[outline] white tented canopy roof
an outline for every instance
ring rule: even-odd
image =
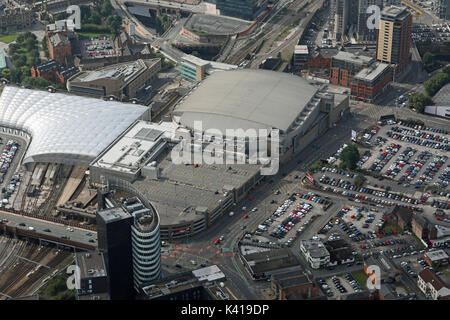
[[[24,159],[23,163],[36,162],[52,162],[72,164],[86,164],[93,159],[128,127],[146,111],[145,107],[137,105],[104,100],[43,91],[25,89],[6,86],[0,98],[0,126],[23,130],[31,135],[31,141]]]

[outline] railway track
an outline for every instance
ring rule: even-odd
[[[29,272],[35,267],[28,265],[21,265],[20,262],[17,266],[17,263],[11,270],[12,274],[5,282],[0,288],[0,292],[7,294],[13,286]],[[34,252],[35,252],[39,245],[32,243],[28,250],[23,257],[31,260],[33,257]],[[18,260],[18,258],[16,255],[15,259]],[[38,255],[42,253],[43,252],[39,252]]]
[[[26,295],[31,293],[33,288],[36,284],[40,284],[54,269],[70,255],[68,252],[60,251],[47,265],[50,269],[44,267],[39,269],[29,276],[27,280],[18,288],[17,288],[8,294],[13,297],[18,297]],[[48,248],[46,255],[50,253],[52,249]]]

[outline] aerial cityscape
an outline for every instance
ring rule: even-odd
[[[246,308],[231,304],[222,310],[185,304],[177,315],[265,315],[274,300],[450,300],[450,0],[0,0],[0,300],[26,300],[229,301],[255,301]]]

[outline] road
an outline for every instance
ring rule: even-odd
[[[235,213],[233,217],[223,216],[214,226],[198,236],[171,244],[163,257],[163,267],[171,272],[177,271],[172,267],[177,263],[188,269],[193,269],[199,266],[192,265],[191,260],[195,261],[197,265],[203,263],[220,265],[224,272],[243,299],[250,299],[261,298],[260,290],[269,286],[265,281],[256,282],[250,279],[239,260],[237,253],[237,243],[246,231],[250,231],[266,220],[289,195],[295,192],[310,192],[310,190],[301,190],[300,179],[295,179],[296,175],[303,177],[305,168],[317,160],[334,154],[341,145],[350,138],[352,128],[359,130],[370,124],[355,117],[351,116],[332,128],[322,137],[316,140],[295,158],[283,166],[283,170],[276,175],[269,177],[255,189],[251,193],[253,200],[248,199],[232,209]],[[343,200],[334,196],[330,196],[335,203],[327,212],[317,218],[305,231],[301,239],[311,237],[317,233],[318,228],[327,222],[343,205]],[[292,249],[295,254],[300,257],[298,243],[293,245]],[[226,238],[218,245],[214,245],[215,240],[222,235]],[[255,206],[259,210],[255,212],[250,212]],[[275,195],[275,190],[280,190],[280,195]],[[248,213],[248,218],[244,220],[243,215]],[[273,199],[277,203],[270,203]],[[242,231],[243,225],[247,227]],[[241,209],[246,206],[246,210]]]
[[[59,238],[64,235],[69,236],[71,241],[77,242],[91,246],[97,246],[97,232],[74,227],[69,228],[74,231],[69,231],[67,226],[65,225],[49,221],[34,218],[22,215],[13,214],[5,211],[0,211],[0,220],[6,219],[4,223],[8,226],[12,227],[16,227],[19,229],[28,230],[29,227],[33,227],[36,232]],[[43,231],[47,229],[51,230],[49,232]],[[93,235],[89,236],[87,234],[88,232]],[[23,226],[19,225],[22,223],[26,224]],[[93,242],[88,241],[92,240]]]

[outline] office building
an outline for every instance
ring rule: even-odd
[[[350,12],[351,0],[332,0],[334,3],[333,7],[335,11],[334,12],[334,28],[335,38],[339,40],[345,35],[348,29],[349,23],[349,16]]]
[[[435,0],[434,3],[434,11],[439,18],[442,19],[450,19],[450,0]]]
[[[157,58],[155,59],[139,59],[135,61],[116,64],[95,70],[89,71],[83,71],[72,77],[68,80],[67,85],[68,91],[78,94],[97,97],[114,96],[121,100],[137,98],[141,95],[145,95],[145,91],[151,92],[151,83],[156,78],[158,73],[161,69],[161,59]]]
[[[108,281],[103,253],[91,251],[89,252],[79,252],[75,253],[75,262],[80,272],[80,287],[76,289],[77,300],[109,300],[108,287]]]
[[[381,10],[383,7],[383,0],[356,0],[358,8],[357,13],[357,26],[356,30],[357,36],[359,41],[376,41],[377,35],[377,28],[371,29],[368,28],[368,20],[372,14],[367,13],[367,9],[371,6],[378,6]]]
[[[132,254],[131,231],[131,225],[133,222],[133,217],[121,207],[112,207],[114,208],[103,209],[98,211],[97,216],[98,244],[99,251],[105,255],[106,268],[109,280],[109,284],[110,296],[112,300],[127,300],[133,298],[133,273]]]
[[[328,266],[330,262],[330,254],[324,245],[320,240],[313,240],[309,241],[305,240],[302,240],[300,246],[300,250],[304,257],[313,269],[317,269]]]
[[[223,71],[234,70],[238,68],[237,66],[213,61],[207,61],[192,55],[184,55],[181,59],[181,74],[183,79],[192,82],[198,82],[202,81],[210,74],[217,71]]]
[[[280,273],[289,272],[299,272],[302,270],[299,259],[287,248],[275,249],[243,255],[241,255],[241,260],[244,264],[246,270],[254,280],[264,280]]]
[[[395,65],[395,77],[409,65],[411,61],[411,55],[410,50],[411,46],[412,20],[412,16],[406,7],[389,6],[383,9],[381,13],[380,26],[378,33],[377,44],[377,59],[382,62]]]
[[[143,203],[139,201],[137,197],[132,197],[132,200],[127,202],[126,210],[133,216],[133,223],[131,227],[132,255],[133,261],[133,280],[134,288],[138,291],[140,286],[144,283],[159,279],[161,276],[161,254],[160,239],[159,218],[153,208],[146,208]]]

